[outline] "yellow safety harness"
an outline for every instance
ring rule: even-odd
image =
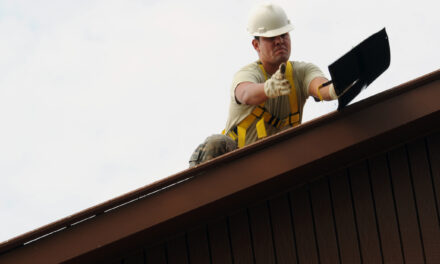
[[[300,121],[300,115],[297,96],[293,78],[293,70],[291,62],[287,62],[285,75],[291,86],[291,91],[289,95],[290,113],[288,117],[282,120],[281,120],[270,113],[264,106],[265,102],[262,103],[254,108],[251,114],[241,121],[235,128],[231,130],[226,134],[234,140],[238,139],[238,148],[242,148],[245,144],[246,132],[249,127],[256,119],[260,119],[256,124],[257,134],[258,138],[263,138],[267,136],[266,128],[264,123],[267,123],[278,129],[280,129],[288,125],[293,126],[291,127],[298,125]],[[268,78],[267,74],[261,62],[258,62],[258,64],[263,73],[266,81]]]

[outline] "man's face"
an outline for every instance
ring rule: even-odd
[[[275,64],[277,65],[283,62],[285,62],[290,58],[291,46],[290,36],[289,33],[286,33],[281,35],[273,37],[260,37],[259,40],[254,39],[252,43],[254,47],[257,51],[259,55],[260,60],[267,63],[271,64]]]

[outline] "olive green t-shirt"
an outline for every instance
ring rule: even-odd
[[[235,97],[235,89],[241,82],[265,83],[265,77],[257,62],[254,62],[240,69],[234,76],[231,88],[229,114],[225,129],[226,133],[227,132],[234,128],[245,118],[250,114],[256,106],[252,105],[247,105],[238,103]],[[300,112],[300,123],[302,119],[302,112],[305,102],[309,95],[308,90],[309,85],[312,80],[317,77],[325,77],[321,70],[313,64],[304,62],[295,61],[291,61],[293,68],[293,78],[296,90],[298,101],[298,108]],[[273,115],[282,120],[290,115],[290,107],[288,95],[270,98],[265,102],[265,108]],[[253,124],[246,130],[246,140],[245,145],[255,142],[257,139],[257,134],[255,125],[258,120],[255,120]],[[268,135],[273,135],[281,130],[270,125],[266,124],[266,130]]]

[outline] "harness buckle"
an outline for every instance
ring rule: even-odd
[[[270,119],[267,123],[268,123],[274,127],[279,129],[281,127],[279,127],[281,124],[282,123],[280,119],[272,115]]]
[[[261,118],[266,111],[266,109],[265,108],[260,106],[261,105],[259,105],[255,107],[251,114],[255,116],[257,118]]]
[[[295,112],[297,113],[289,114],[288,122],[289,120],[289,125],[293,125],[295,123],[299,123],[300,120],[298,119],[300,119],[299,112]]]

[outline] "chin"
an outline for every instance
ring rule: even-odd
[[[278,64],[280,64],[288,61],[289,60],[289,56],[281,56],[283,57],[279,57],[279,59],[277,59]]]
[[[281,55],[276,56],[276,61],[280,63],[288,61],[290,57],[290,54],[279,54]]]

